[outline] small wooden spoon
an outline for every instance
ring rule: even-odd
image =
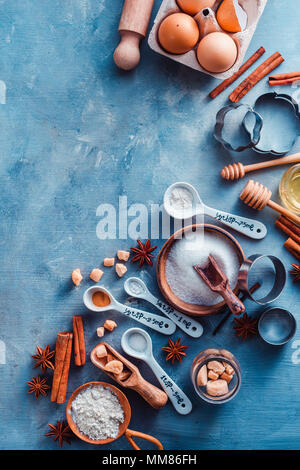
[[[199,265],[194,266],[195,271],[199,274],[204,281],[211,290],[220,294],[224,299],[232,313],[239,315],[245,311],[245,306],[238,297],[234,294],[229,285],[228,279],[227,277],[220,268],[215,259],[210,255],[208,258],[209,262],[204,268]]]
[[[131,388],[141,395],[153,408],[158,409],[162,408],[167,403],[168,397],[166,393],[162,390],[145,380],[141,375],[138,368],[132,363],[124,357],[106,342],[101,342],[92,350],[90,355],[92,363],[99,368],[120,385],[126,388]],[[100,345],[104,345],[108,352],[114,356],[117,360],[121,361],[130,372],[130,374],[128,378],[124,380],[120,380],[116,375],[105,370],[104,367],[106,364],[106,358],[97,358],[96,350]]]

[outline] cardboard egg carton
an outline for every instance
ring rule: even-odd
[[[197,44],[193,49],[186,53],[178,55],[166,52],[160,45],[158,41],[158,31],[160,24],[164,18],[173,13],[182,12],[175,0],[163,0],[154,22],[152,29],[149,34],[148,43],[151,49],[173,60],[204,73],[223,80],[230,77],[239,69],[243,62],[245,55],[257,26],[259,20],[263,12],[268,0],[239,0],[239,3],[245,11],[247,15],[247,25],[244,31],[237,33],[229,33],[223,30],[218,26],[218,30],[230,35],[235,40],[238,50],[238,55],[235,64],[227,71],[220,73],[211,73],[204,69],[199,63],[196,56]],[[220,4],[220,0],[216,0],[215,4],[211,10],[209,15],[216,23],[215,12]],[[200,39],[206,35],[204,26],[204,33],[200,34]],[[201,13],[199,12],[196,19],[200,17]],[[207,34],[212,31],[208,30]]]

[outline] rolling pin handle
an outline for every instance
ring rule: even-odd
[[[142,36],[138,33],[131,31],[120,31],[121,37],[121,41],[115,50],[113,57],[116,65],[120,68],[124,70],[130,70],[136,67],[140,60],[140,53],[139,46]]]

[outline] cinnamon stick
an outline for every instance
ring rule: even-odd
[[[295,72],[285,73],[279,74],[275,74],[269,77],[269,80],[283,80],[293,78],[300,77],[300,71]]]
[[[280,80],[271,80],[269,77],[269,86],[274,86],[287,85],[295,83],[296,81],[300,81],[300,75],[296,76],[298,77],[284,79]]]
[[[300,228],[297,224],[286,217],[282,215],[278,218],[278,222],[279,222],[283,225],[289,229],[293,232],[299,237],[300,237]]]
[[[262,47],[260,47],[239,69],[237,72],[217,86],[214,90],[211,91],[209,95],[213,99],[215,98],[226,89],[233,83],[245,72],[265,53],[265,49]]]
[[[72,342],[73,334],[69,332],[60,332],[57,336],[56,347],[55,364],[54,371],[51,394],[51,402],[63,403],[65,402],[68,380],[70,363],[72,347]]]
[[[298,259],[300,260],[300,245],[291,238],[289,238],[284,244],[285,248]]]
[[[275,222],[275,226],[280,229],[300,245],[300,236],[298,236],[295,232],[293,227],[288,226],[281,221],[280,218]],[[292,221],[291,224],[293,224]],[[297,228],[296,225],[295,227]],[[300,229],[298,229],[299,230],[300,232]]]
[[[284,60],[280,53],[276,52],[265,61],[251,74],[233,91],[229,97],[230,100],[235,103],[239,101],[243,97],[260,81],[273,70],[281,64]]]
[[[86,360],[85,353],[85,347],[84,330],[83,326],[82,317],[80,316],[73,316],[73,327],[74,349],[74,359],[75,365],[80,366],[84,365]]]

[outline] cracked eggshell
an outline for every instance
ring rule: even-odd
[[[243,62],[247,50],[260,18],[263,12],[268,0],[239,0],[240,5],[246,13],[247,17],[247,26],[245,30],[238,33],[232,34],[228,33],[236,42],[238,49],[238,55],[235,64],[227,71],[219,73],[210,72],[204,69],[198,62],[195,48],[184,54],[180,55],[176,55],[166,52],[160,45],[158,39],[158,31],[160,24],[165,17],[172,13],[181,12],[176,0],[163,0],[154,22],[154,24],[149,34],[148,43],[151,49],[158,53],[189,67],[222,80],[229,78],[239,69]],[[215,13],[220,2],[216,1],[212,9]]]
[[[243,31],[247,25],[247,14],[243,8],[240,5],[238,0],[223,0],[218,9],[216,13],[216,17],[219,24],[223,30],[228,32],[235,33]]]
[[[177,3],[181,10],[188,14],[195,15],[199,12],[205,8],[209,8],[213,7],[216,2],[216,0],[177,0]]]

